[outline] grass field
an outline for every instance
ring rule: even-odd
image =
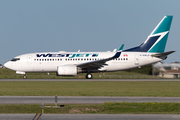
[[[173,97],[180,97],[180,82],[176,81],[115,81],[90,81],[78,81],[77,82],[73,81],[72,82],[66,81],[58,81],[60,82],[52,81],[5,81],[0,82],[0,95],[3,96],[8,95],[13,96],[17,95],[18,96],[52,96],[56,95],[61,96],[150,96]],[[124,103],[115,103],[93,104],[89,105],[77,104],[73,105],[68,103],[64,108],[50,108],[45,106],[44,113],[67,114],[180,114],[180,103],[155,103],[151,102],[147,103],[128,103],[122,102]],[[118,72],[113,72],[102,74],[97,73],[93,74],[94,78],[100,79],[102,78],[119,79],[123,78],[124,79],[129,78],[134,79],[141,78],[145,79],[146,78],[158,78],[153,76],[137,73],[135,72],[122,71]],[[0,113],[41,113],[41,105],[0,105]],[[27,75],[29,79],[59,79],[68,78],[72,79],[77,78],[84,78],[85,74],[79,74],[75,77],[58,77],[55,73],[51,73],[48,75],[45,73],[28,73]],[[22,75],[18,75],[13,71],[6,69],[0,69],[0,79],[23,79]]]
[[[138,73],[134,72],[130,71],[132,72],[124,71],[121,71],[117,72],[106,72],[105,74],[101,73],[93,73],[93,78],[98,79],[130,79],[128,78],[132,79],[136,79],[140,78],[144,79],[149,78],[158,78],[158,77],[145,74]],[[28,80],[29,79],[68,79],[66,78],[71,79],[78,79],[76,78],[80,79],[85,78],[86,73],[82,74],[78,74],[77,76],[68,77],[64,77],[56,76],[56,73],[50,73],[48,76],[47,73],[27,73]],[[16,74],[15,71],[14,71],[7,69],[0,69],[0,79],[23,79],[23,75]]]
[[[73,105],[69,104],[64,106],[66,107],[62,108],[49,108],[45,107],[44,109],[44,113],[66,114],[180,114],[180,103],[138,103],[128,103],[122,102],[124,103],[106,103],[102,104],[84,105]],[[0,105],[0,113],[41,113],[41,105]]]
[[[56,95],[61,96],[155,96],[176,97],[180,97],[180,82],[178,81],[76,81],[57,81],[26,81],[3,81],[5,82],[0,82],[0,95],[3,96],[7,95],[28,96],[52,96]]]

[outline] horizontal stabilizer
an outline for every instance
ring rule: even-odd
[[[153,57],[161,57],[166,56],[176,51],[170,51],[168,52],[161,53],[150,55]]]

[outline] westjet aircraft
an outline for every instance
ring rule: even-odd
[[[17,74],[24,74],[24,78],[27,78],[26,73],[29,72],[56,72],[58,76],[74,76],[80,73],[87,73],[86,76],[87,79],[92,79],[92,73],[99,72],[105,72],[125,70],[142,66],[158,62],[166,59],[168,55],[176,51],[164,52],[172,20],[173,16],[165,16],[142,44],[136,47],[125,50],[123,50],[123,44],[118,51],[108,52],[67,52],[63,51],[57,52],[50,52],[36,53],[24,54],[16,57],[9,61],[4,64],[5,67],[10,69],[16,71]]]

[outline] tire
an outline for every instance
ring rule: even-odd
[[[92,79],[93,75],[92,77],[92,74],[88,73],[87,72],[86,79]]]
[[[24,74],[23,79],[27,79],[27,76],[25,75]]]

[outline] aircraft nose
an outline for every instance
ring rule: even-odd
[[[10,62],[7,62],[3,65],[7,68],[10,68]]]

